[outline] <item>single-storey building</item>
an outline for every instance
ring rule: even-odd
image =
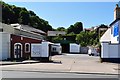
[[[0,45],[1,45],[0,49],[0,53],[1,55],[0,60],[11,59],[29,59],[27,58],[31,57],[31,44],[36,43],[41,43],[43,39],[44,41],[46,37],[46,33],[40,30],[34,28],[27,25],[15,24],[8,25],[3,23],[0,23]]]

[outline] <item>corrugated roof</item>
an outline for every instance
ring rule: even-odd
[[[44,31],[36,29],[27,25],[17,24],[19,23],[15,24],[10,24],[13,26],[18,29],[20,29],[33,32],[39,33],[46,34]]]

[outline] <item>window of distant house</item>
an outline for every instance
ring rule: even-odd
[[[28,53],[30,52],[30,45],[31,44],[27,43],[25,45],[25,52]]]

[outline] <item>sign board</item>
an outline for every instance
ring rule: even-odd
[[[119,35],[119,23],[117,21],[114,25],[113,30],[113,36],[115,37]]]
[[[31,44],[31,57],[41,57],[41,49],[42,45],[40,44]]]

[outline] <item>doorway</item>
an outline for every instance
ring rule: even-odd
[[[62,48],[62,53],[69,53],[70,48],[69,50],[69,44],[61,44]]]
[[[22,57],[22,44],[21,43],[17,43],[15,44],[14,45],[14,58],[18,59]]]

